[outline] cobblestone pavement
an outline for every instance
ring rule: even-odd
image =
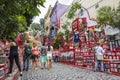
[[[118,76],[113,75],[99,72],[95,72],[91,71],[78,68],[66,65],[60,64],[53,64],[53,68],[50,70],[45,69],[41,70],[39,67],[39,70],[35,71],[37,70],[31,70],[31,69],[27,72],[23,72],[23,76],[22,76],[21,80],[120,80],[120,77]]]

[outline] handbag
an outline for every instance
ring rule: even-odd
[[[103,60],[103,58],[104,60],[103,55],[97,54],[96,58],[97,56],[97,60]],[[98,48],[97,47],[97,49],[98,49]]]
[[[97,55],[97,60],[103,60],[103,55]]]

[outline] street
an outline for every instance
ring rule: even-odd
[[[87,70],[74,67],[68,65],[60,64],[57,63],[56,65],[54,62],[53,67],[51,70],[43,69],[42,71],[39,67],[39,70],[35,71],[37,70],[31,70],[31,69],[27,72],[23,72],[23,74],[22,78],[19,78],[19,80],[120,80],[120,77],[118,76],[113,75],[105,73],[97,72],[95,72]]]

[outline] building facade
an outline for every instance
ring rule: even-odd
[[[117,8],[118,4],[119,4],[120,0],[73,0],[73,3],[71,4],[74,4],[76,2],[80,3],[82,7],[83,7],[88,11],[90,19],[96,19],[97,15],[97,12],[101,7],[106,6],[110,6],[112,8]],[[59,31],[64,32],[64,29],[61,27],[63,26],[67,23],[69,22],[70,24],[69,23],[68,28],[71,32],[71,25],[72,23],[75,19],[81,17],[79,16],[80,10],[79,8],[75,13],[75,14],[74,18],[70,19],[67,18],[67,15],[71,7],[73,5],[71,5],[66,12],[60,19],[60,26],[61,26],[59,30]]]
[[[88,10],[90,17],[91,18],[92,18],[96,19],[97,15],[97,12],[101,7],[106,6],[110,6],[112,8],[117,8],[118,4],[119,4],[120,0],[75,0],[78,1],[80,3],[81,3],[82,6]]]

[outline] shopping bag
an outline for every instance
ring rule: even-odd
[[[103,55],[97,55],[97,60],[103,60]]]

